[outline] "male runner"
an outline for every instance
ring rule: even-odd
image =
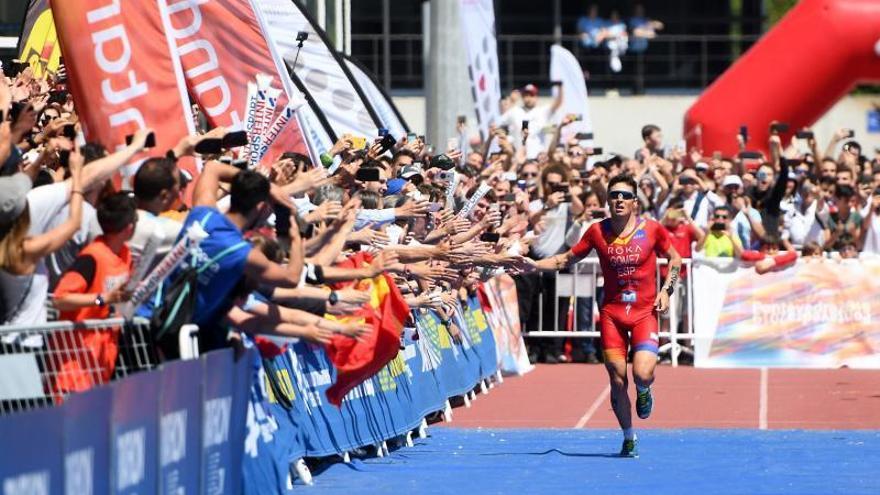
[[[658,222],[639,218],[637,212],[637,184],[630,175],[618,175],[610,180],[608,187],[609,218],[590,226],[579,242],[567,252],[531,263],[533,269],[548,271],[560,270],[584,258],[592,249],[596,249],[605,281],[605,294],[600,314],[601,320],[600,331],[606,366],[610,378],[612,407],[624,434],[621,456],[638,457],[637,440],[632,428],[631,405],[627,390],[627,357],[630,346],[633,350],[633,377],[637,391],[636,411],[640,419],[650,417],[653,405],[651,386],[653,382],[658,350],[658,325],[656,312],[666,312],[680,271],[681,258],[672,245],[667,231]],[[665,254],[669,259],[669,271],[662,290],[658,294],[656,284],[656,253]]]

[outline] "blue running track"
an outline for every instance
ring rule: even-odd
[[[618,431],[596,430],[480,430],[434,427],[428,439],[417,441],[416,447],[396,449],[390,457],[355,460],[349,465],[338,463],[318,467],[315,471],[315,486],[294,489],[299,493],[352,495],[367,494],[547,494],[557,495],[573,493],[674,495],[685,494],[715,494],[880,495],[880,431],[650,430],[639,431],[641,457],[637,460],[616,457],[622,438]]]

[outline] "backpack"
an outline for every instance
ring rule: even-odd
[[[180,273],[167,289],[163,291],[164,281],[160,286],[156,294],[157,300],[162,297],[155,306],[150,321],[151,332],[153,343],[159,350],[164,360],[179,359],[179,343],[178,336],[181,326],[194,322],[194,315],[197,302],[197,285],[199,275],[213,265],[234,252],[248,245],[248,241],[242,241],[223,250],[204,264],[198,267],[190,266]],[[202,220],[203,226],[210,214]]]

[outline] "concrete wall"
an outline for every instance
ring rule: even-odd
[[[684,113],[697,98],[693,96],[612,96],[590,97],[590,109],[594,119],[593,124],[596,143],[607,151],[631,154],[641,144],[640,131],[642,125],[652,123],[660,126],[664,133],[667,145],[674,145],[681,139]],[[880,146],[880,133],[867,134],[867,113],[875,103],[880,105],[880,97],[848,97],[838,102],[813,128],[823,149],[829,138],[836,130],[844,127],[855,129],[855,139],[861,143],[866,155],[873,158],[873,149]],[[409,124],[417,133],[425,133],[425,99],[421,97],[394,97],[394,101]],[[708,154],[712,150],[703,150]]]

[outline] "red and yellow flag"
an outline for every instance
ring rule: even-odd
[[[327,397],[330,403],[340,407],[343,398],[350,390],[377,373],[399,353],[400,335],[410,310],[396,286],[388,275],[381,274],[376,277],[346,284],[371,293],[371,300],[363,305],[356,314],[339,319],[343,321],[362,320],[373,326],[373,330],[360,341],[342,335],[336,336],[326,348],[329,358],[337,369],[337,377],[335,382],[327,391]],[[367,265],[373,260],[368,253],[358,253],[338,265],[344,267],[361,267]]]

